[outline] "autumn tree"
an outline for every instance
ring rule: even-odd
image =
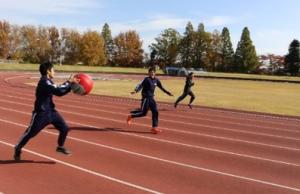
[[[59,31],[56,27],[53,26],[48,29],[48,31],[49,43],[51,48],[50,53],[50,57],[51,61],[56,63],[59,62],[60,62],[61,48],[61,41]]]
[[[135,31],[127,31],[129,32],[121,33],[113,39],[114,40],[116,48],[115,49],[114,59],[115,63],[121,66],[141,67],[142,65],[143,59],[143,55],[142,42],[137,32]]]
[[[4,21],[0,21],[0,58],[2,58],[7,59],[7,58],[9,55],[9,44],[10,28],[10,24],[8,22]]]
[[[21,27],[21,45],[22,49],[23,61],[31,63],[39,63],[38,50],[37,51],[38,45],[38,35],[37,28],[34,26],[26,25]]]
[[[98,32],[94,31],[89,31],[85,33],[84,33],[82,38],[81,41],[80,54],[81,52],[81,60],[84,64],[89,65],[105,65],[106,63],[105,51],[104,42],[104,41],[102,37]]]
[[[62,43],[61,49],[61,53],[64,58],[63,60],[65,64],[69,64],[72,65],[77,64],[80,60],[80,51],[81,37],[80,33],[74,30],[70,29],[62,28],[61,31],[61,45]]]
[[[37,39],[37,48],[36,46],[37,51],[37,55],[39,59],[38,63],[40,63],[46,61],[51,61],[51,55],[52,51],[49,39],[48,28],[43,26],[39,26],[37,33],[38,34]]]

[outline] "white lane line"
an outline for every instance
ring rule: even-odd
[[[219,122],[224,123],[240,125],[243,125],[257,127],[263,128],[270,129],[284,130],[280,128],[269,127],[265,126],[254,125],[250,124],[246,124],[238,122],[219,121]],[[194,118],[193,116],[189,117],[187,117],[180,115],[170,114],[171,116],[185,118],[191,118],[203,120],[212,121],[212,119],[207,119],[196,117]],[[265,123],[267,123],[281,125],[283,124],[273,121],[263,121]],[[232,118],[236,119],[236,117],[227,117],[218,115],[214,115],[217,117],[222,118]],[[257,121],[257,119],[240,118],[238,119],[253,121]],[[300,125],[287,123],[286,125],[289,126],[297,127]],[[72,99],[76,102],[79,102],[85,104],[91,104],[91,103],[84,101],[86,102],[78,101],[80,100],[76,100]],[[96,105],[97,106],[112,107],[116,107],[117,106],[109,105],[101,105]],[[111,101],[104,100],[106,103],[111,104],[115,104],[115,102],[109,102]],[[206,115],[206,116],[208,115],[203,113],[199,113],[197,114]],[[296,132],[300,133],[300,131],[293,130]],[[22,93],[16,92],[15,92],[16,94],[20,94]],[[26,94],[28,96],[32,96],[34,95]],[[87,99],[85,100],[89,101],[91,100]],[[242,114],[247,114],[248,116],[248,113],[244,113]],[[92,104],[92,105],[96,106],[94,105],[96,104]],[[23,92],[22,95],[24,95]],[[277,118],[282,118],[280,117],[279,117]],[[249,114],[251,115],[250,112]],[[222,112],[221,110],[220,112]]]
[[[113,178],[113,177],[102,174],[95,171],[90,170],[76,165],[59,160],[49,156],[32,151],[28,149],[23,148],[22,151],[24,151],[40,157],[56,162],[69,167],[97,176],[115,182],[128,186],[141,190],[151,193],[160,194],[162,193],[148,188],[133,184],[119,179]],[[0,143],[12,147],[14,147],[14,145],[0,140]]]
[[[175,123],[187,125],[203,127],[221,130],[225,131],[229,131],[239,133],[247,134],[264,136],[274,138],[282,139],[286,139],[296,141],[300,141],[300,139],[299,138],[289,137],[277,135],[273,135],[265,133],[255,132],[241,130],[215,126],[200,124],[189,123],[187,122],[175,121],[164,119],[159,119],[162,121]],[[76,108],[84,110],[92,111],[103,112],[112,114],[127,115],[127,114],[117,112],[102,110],[91,108],[87,108],[80,106],[72,105],[68,105],[61,103],[57,103],[55,104],[67,107]],[[23,100],[27,100],[29,99],[7,95],[7,97],[9,97]],[[300,131],[292,131],[295,132],[300,133]],[[286,130],[279,130],[282,131],[288,131]],[[6,100],[1,100],[4,101]],[[184,131],[187,132],[189,131]]]
[[[230,138],[204,134],[186,131],[179,130],[177,129],[173,129],[165,127],[159,127],[163,130],[167,130],[179,133],[189,134],[193,135],[206,137],[225,140],[231,141],[244,143],[258,145],[267,147],[271,147],[275,148],[284,149],[295,151],[300,151],[300,149],[291,147],[274,145],[275,144],[268,144],[252,141],[243,140],[239,139]],[[60,110],[60,112],[76,115],[83,117],[87,117],[91,118],[104,120],[111,121],[124,124],[124,121],[120,120],[113,119],[109,118],[96,116],[83,114],[75,112]],[[14,102],[6,100],[0,100],[0,101],[5,102],[22,105],[25,106],[32,106],[27,104]],[[149,127],[148,125],[139,123],[133,123],[132,125],[142,126],[145,127]],[[0,107],[0,109],[5,109],[2,107]]]
[[[296,191],[300,192],[300,188],[287,186],[266,181],[247,177],[223,172],[215,170],[204,168],[186,164],[173,161],[159,158],[151,156],[141,154],[125,150],[108,146],[103,145],[91,142],[77,138],[71,137],[69,137],[70,139],[82,142],[99,146],[118,151],[136,155],[155,160],[177,165],[194,169],[207,172],[224,176],[227,176],[243,180],[262,184],[280,188],[290,190]],[[90,170],[68,163],[40,154],[29,150],[23,149],[30,153],[34,154],[65,165],[82,171],[114,181],[120,183],[136,188],[147,191],[153,193],[159,193],[159,192],[142,187],[117,179]],[[1,143],[13,147],[14,145],[1,141],[0,142]],[[46,131],[48,133],[53,135],[57,135],[57,133]],[[24,126],[24,125],[16,123],[19,127],[20,125]],[[14,121],[9,123],[14,124]]]
[[[147,136],[138,135],[136,134],[122,133],[122,135],[132,136],[136,137],[150,140],[155,141],[172,144],[179,146],[183,146],[191,148],[199,149],[225,154],[241,157],[253,159],[265,161],[274,163],[286,165],[300,167],[300,164],[298,164],[282,161],[265,158],[254,156],[232,152],[226,151],[210,148],[204,147],[188,144],[161,139],[149,137]],[[67,122],[76,125],[78,125],[93,128],[98,128],[98,126],[89,125],[76,122],[69,121]],[[16,113],[31,115],[31,114],[26,112],[0,107],[0,109],[13,112],[18,112]],[[0,121],[12,124],[16,124],[16,123],[9,121],[1,119],[0,120]],[[51,134],[55,134],[55,133],[45,130],[42,131]],[[18,126],[27,127],[26,125],[22,124]],[[102,145],[104,144],[100,144],[94,143],[94,145]],[[72,138],[74,137],[68,136],[68,138]]]

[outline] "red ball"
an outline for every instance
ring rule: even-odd
[[[73,77],[80,79],[80,80],[79,84],[73,84],[72,89],[73,92],[80,95],[86,95],[90,93],[93,87],[93,82],[92,77],[87,74],[81,73],[77,74]]]

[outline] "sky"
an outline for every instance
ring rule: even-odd
[[[229,30],[234,49],[240,39],[243,28],[248,27],[252,41],[256,48],[257,54],[266,54],[270,53],[279,55],[283,55],[287,54],[289,45],[293,39],[300,40],[300,0],[253,0],[249,1],[237,0],[139,0],[0,0],[0,20],[7,20],[10,24],[25,25],[35,25],[63,27],[75,29],[81,32],[89,30],[96,30],[101,32],[104,23],[108,23],[114,37],[121,32],[125,32],[129,30],[136,30],[143,42],[143,47],[145,51],[149,51],[148,47],[166,28],[174,28],[182,35],[188,22],[191,22],[196,30],[199,24],[203,23],[206,31],[212,32],[215,30],[222,31],[223,27],[227,27]]]

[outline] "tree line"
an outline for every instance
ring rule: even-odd
[[[203,23],[199,24],[195,31],[191,22],[187,23],[184,33],[182,35],[174,29],[170,28],[163,30],[149,47],[150,53],[146,53],[142,48],[143,43],[136,31],[132,30],[120,33],[113,38],[109,26],[106,22],[100,31],[88,31],[81,33],[76,30],[64,28],[59,29],[54,26],[49,27],[28,25],[21,26],[17,25],[12,25],[6,21],[0,21],[0,58],[32,63],[39,63],[42,61],[49,60],[55,63],[76,65],[77,64],[100,66],[105,66],[142,67],[152,65],[157,65],[162,68],[166,66],[174,66],[190,68],[203,69],[214,72],[225,72],[256,73],[262,64],[260,59],[269,59],[273,64],[269,65],[275,70],[282,69],[292,75],[298,75],[300,65],[299,41],[295,39],[290,45],[288,53],[283,60],[278,60],[272,55],[262,56],[258,56],[250,36],[250,31],[246,26],[243,30],[235,51],[233,49],[229,29],[225,26],[220,33],[217,29],[212,32],[206,31]]]

